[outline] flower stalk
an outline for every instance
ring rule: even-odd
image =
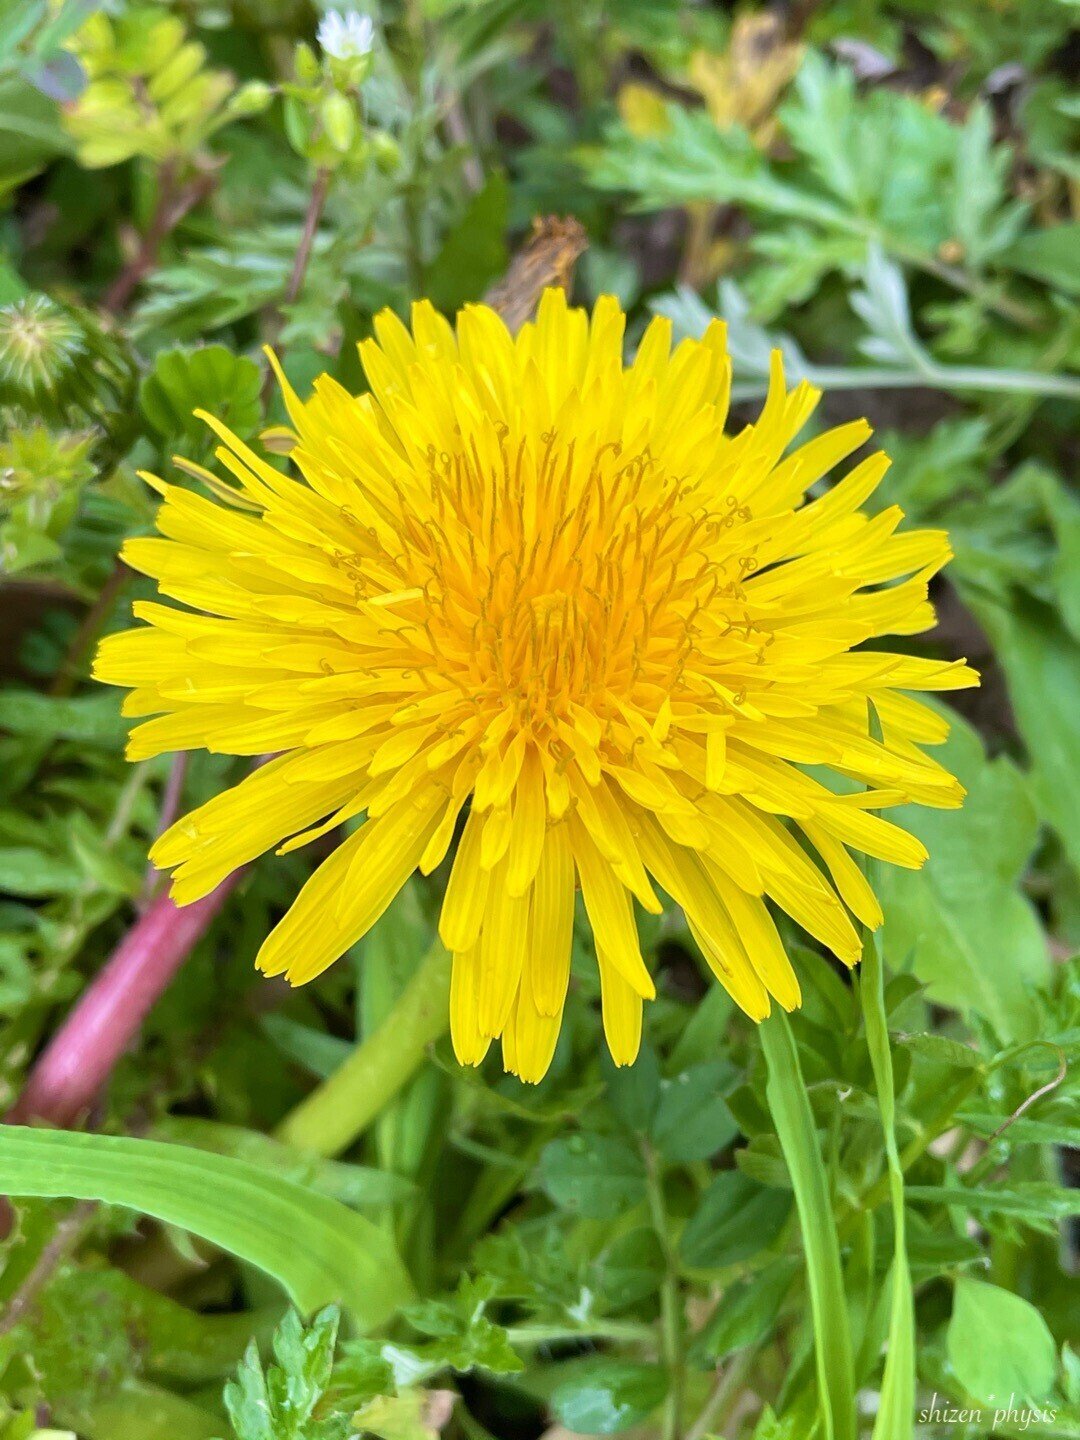
[[[404,1086],[421,1064],[430,1045],[448,1030],[451,959],[443,946],[437,942],[423,959],[385,1020],[342,1064],[280,1123],[275,1138],[297,1147],[326,1156],[338,1155],[350,1146]]]
[[[24,1089],[6,1119],[11,1123],[47,1122],[60,1127],[73,1125],[91,1107],[118,1061],[140,1029],[144,1019],[223,906],[243,872],[234,872],[201,900],[179,909],[167,895],[159,896],[132,927],[36,1061]]]

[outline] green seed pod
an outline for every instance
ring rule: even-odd
[[[325,98],[321,107],[321,116],[323,128],[327,138],[336,151],[343,155],[349,153],[357,132],[357,115],[354,107],[347,97],[339,92],[333,91]]]
[[[86,334],[74,315],[46,296],[38,294],[28,296],[0,308],[0,404],[39,407],[60,402],[69,395],[77,381],[80,364],[87,360]]]

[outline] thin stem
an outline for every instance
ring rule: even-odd
[[[103,308],[114,314],[122,312],[127,306],[134,292],[156,265],[162,243],[188,213],[211,193],[217,180],[213,170],[202,170],[185,186],[177,187],[177,161],[167,159],[158,171],[158,198],[149,226],[141,239],[135,254],[119,274],[102,299]]]
[[[665,1402],[663,1440],[680,1440],[682,1431],[685,1379],[682,1328],[682,1304],[678,1258],[671,1239],[664,1198],[661,1173],[657,1157],[651,1146],[643,1143],[647,1182],[647,1195],[651,1217],[664,1261],[664,1274],[660,1290],[662,1351],[669,1379],[669,1387]]]
[[[294,1146],[326,1156],[338,1155],[352,1144],[415,1073],[432,1043],[448,1029],[451,957],[438,942],[420,964],[395,1004],[378,1028],[356,1048],[342,1064],[282,1121],[275,1132],[276,1138]]]
[[[309,262],[315,238],[329,192],[331,172],[324,167],[317,171],[310,196],[300,240],[284,299],[286,305],[295,303],[301,291]]]
[[[308,202],[300,238],[282,303],[285,307],[296,302],[302,290],[314,244],[329,192],[332,175],[327,167],[320,167],[316,172]],[[272,344],[282,326],[282,311],[278,309],[273,312],[268,328],[269,339]],[[261,397],[264,406],[268,403],[274,382],[273,370],[267,369],[262,388]]]
[[[118,556],[108,577],[78,627],[58,668],[49,693],[54,697],[61,698],[70,695],[80,677],[83,663],[110,618],[114,604],[133,574]]]
[[[909,369],[898,366],[862,367],[822,367],[811,365],[792,368],[792,379],[804,379],[825,390],[908,389],[973,390],[994,393],[1032,394],[1048,398],[1080,399],[1080,380],[1071,376],[981,367],[935,365]],[[763,398],[767,393],[768,386],[764,376],[760,381],[750,380],[735,384],[732,389],[732,401],[737,402]]]
[[[982,1070],[973,1070],[948,1091],[935,1112],[921,1127],[918,1134],[900,1151],[900,1168],[905,1174],[925,1153],[932,1143],[949,1128],[956,1114],[984,1078]],[[862,1196],[842,1218],[839,1225],[840,1234],[845,1235],[861,1212],[874,1209],[890,1197],[891,1176],[886,1171]]]
[[[728,1409],[738,1394],[743,1383],[758,1352],[759,1346],[753,1345],[744,1349],[733,1357],[720,1375],[702,1410],[687,1431],[686,1440],[702,1440],[707,1435],[717,1433],[717,1421],[723,1419]]]
[[[156,834],[159,838],[173,823],[179,814],[188,767],[189,751],[180,751],[173,756],[169,772],[163,792],[161,808]],[[143,910],[149,904],[163,877],[153,864],[148,863],[139,902]]]
[[[483,189],[484,183],[483,167],[470,138],[469,128],[461,98],[456,90],[450,90],[444,97],[444,122],[447,134],[452,143],[462,150],[462,175],[467,189],[472,195]]]
[[[655,1334],[652,1326],[618,1321],[600,1321],[593,1325],[586,1325],[581,1327],[533,1325],[510,1326],[507,1332],[510,1343],[516,1347],[527,1348],[533,1346],[574,1343],[584,1341],[620,1341],[632,1344],[650,1345],[655,1341]]]
[[[0,1314],[0,1335],[6,1334],[16,1326],[30,1310],[38,1294],[58,1266],[74,1248],[88,1227],[97,1208],[96,1202],[84,1200],[74,1205],[57,1223],[52,1235],[35,1262]]]
[[[42,1120],[60,1126],[70,1126],[90,1107],[150,1010],[221,909],[243,872],[234,872],[206,897],[179,909],[167,895],[159,897],[129,931],[34,1064],[22,1092],[7,1118],[13,1124]]]

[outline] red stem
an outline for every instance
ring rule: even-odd
[[[235,872],[204,898],[179,909],[166,894],[158,897],[132,927],[35,1062],[22,1092],[6,1119],[10,1124],[40,1120],[65,1128],[87,1112],[147,1015],[223,905],[243,872]]]

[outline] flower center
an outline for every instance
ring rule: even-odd
[[[654,722],[666,706],[692,697],[696,706],[721,705],[711,680],[721,670],[733,623],[745,618],[741,583],[753,565],[738,534],[750,516],[731,497],[711,508],[705,485],[666,473],[647,448],[627,456],[618,443],[563,442],[556,432],[516,439],[503,426],[450,452],[428,451],[429,512],[406,516],[401,533],[405,550],[394,566],[403,591],[419,592],[415,641],[426,653],[409,661],[441,688],[454,688],[466,708],[489,719],[508,714],[511,728],[546,746],[570,725],[599,737]]]

